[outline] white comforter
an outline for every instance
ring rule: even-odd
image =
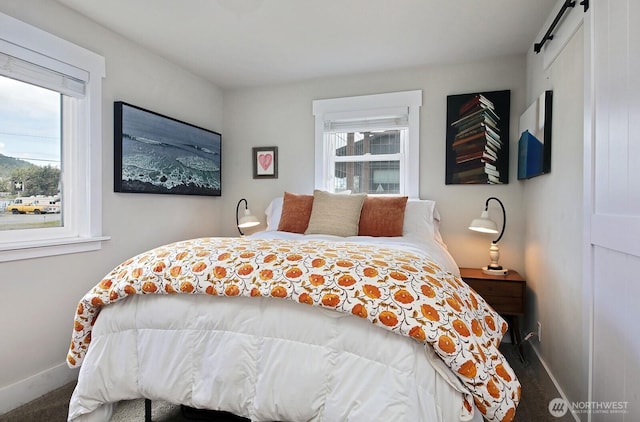
[[[459,381],[435,354],[418,342],[377,327],[362,319],[329,310],[271,298],[213,297],[202,295],[137,295],[104,307],[93,328],[91,345],[82,365],[78,382],[69,406],[69,421],[108,421],[115,402],[142,397],[204,408],[226,410],[249,418],[253,421],[458,421],[462,412],[462,387]],[[430,247],[454,273],[458,269],[444,248],[408,242],[400,238],[395,240],[399,247],[424,249]],[[295,235],[276,232],[257,235],[288,238]],[[349,239],[349,241],[377,242],[374,238]],[[475,411],[475,420],[481,421],[480,413]]]

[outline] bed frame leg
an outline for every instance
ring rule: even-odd
[[[152,422],[152,416],[151,405],[152,401],[149,399],[145,399],[145,422]]]

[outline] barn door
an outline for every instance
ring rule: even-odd
[[[591,329],[592,333],[591,398],[593,405],[626,407],[616,414],[592,411],[589,419],[593,421],[640,421],[640,310],[640,24],[640,0],[592,0],[588,25],[590,37],[591,57],[587,80],[593,84],[586,87],[585,166],[586,221],[585,272],[587,299],[592,301]]]

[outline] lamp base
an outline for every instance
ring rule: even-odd
[[[507,275],[509,271],[509,270],[505,268],[499,269],[490,269],[487,267],[482,267],[483,274],[484,273],[490,275]]]

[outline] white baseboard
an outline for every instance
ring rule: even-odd
[[[540,362],[554,385],[561,397],[566,403],[570,403],[565,394],[544,360],[541,356],[536,346],[532,343],[530,343],[537,357]],[[569,411],[572,415],[576,422],[581,422],[581,420],[572,408],[569,405]]]
[[[64,385],[78,378],[79,369],[70,369],[65,362],[43,371],[23,380],[17,382],[13,384],[0,388],[0,415],[8,412]]]

